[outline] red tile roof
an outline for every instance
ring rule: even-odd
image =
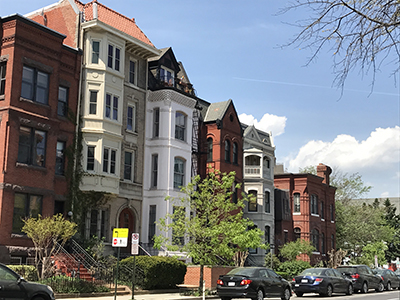
[[[85,4],[77,0],[75,2],[79,9],[84,12],[85,21],[89,21],[93,19],[93,3],[97,3],[98,19],[101,21],[131,36],[153,47],[154,45],[136,24],[135,20],[127,17],[107,7],[95,0]]]

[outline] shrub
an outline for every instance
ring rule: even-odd
[[[286,273],[289,278],[296,276],[304,270],[311,267],[310,263],[300,260],[296,260],[292,261],[288,261],[281,263],[277,269],[277,271]]]
[[[38,280],[37,271],[36,267],[31,265],[9,265],[8,267],[24,278],[29,281],[36,281]]]
[[[80,279],[68,277],[69,276],[56,276],[48,278],[44,280],[40,281],[40,283],[45,284],[51,286],[55,293],[89,293],[104,292],[108,292],[111,290],[104,286],[100,285],[96,285],[95,283]]]
[[[276,273],[281,276],[283,276],[281,277],[289,281],[292,281],[293,276],[290,276],[288,273],[284,272],[277,271]]]
[[[186,264],[172,257],[167,257],[155,256],[151,257],[147,256],[136,256],[136,268],[139,268],[143,272],[136,272],[136,284],[141,286],[144,289],[158,289],[175,288],[177,284],[183,283],[187,268]],[[123,266],[128,266],[133,271],[133,257],[129,257],[120,262],[121,267],[118,280],[132,282],[132,274],[126,272]]]

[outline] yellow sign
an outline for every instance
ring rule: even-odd
[[[127,228],[114,228],[113,231],[113,238],[128,238],[129,233],[129,229]]]

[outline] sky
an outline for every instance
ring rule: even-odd
[[[364,183],[372,188],[365,198],[400,197],[400,75],[392,76],[395,67],[390,60],[385,61],[376,75],[373,91],[371,87],[372,73],[362,75],[359,69],[352,70],[342,91],[333,86],[332,53],[326,47],[312,64],[305,65],[312,52],[308,49],[297,46],[282,47],[294,37],[299,29],[288,24],[308,17],[310,13],[304,9],[281,15],[277,13],[290,1],[282,0],[255,0],[249,1],[215,0],[175,0],[171,1],[153,0],[98,0],[103,4],[135,20],[137,24],[157,48],[172,47],[178,61],[182,62],[190,80],[197,92],[197,96],[211,103],[232,99],[240,119],[243,123],[254,124],[258,129],[272,133],[277,164],[283,164],[286,171],[296,173],[302,168],[323,163],[345,174],[359,173]],[[0,16],[18,13],[23,15],[56,2],[56,0],[0,0]]]

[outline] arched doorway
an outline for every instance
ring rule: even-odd
[[[121,253],[128,254],[132,253],[131,252],[131,237],[133,232],[134,234],[135,230],[135,218],[133,213],[131,209],[127,208],[124,208],[121,212],[119,216],[119,228],[127,228],[129,229],[128,240],[128,246],[126,247],[122,247],[121,249]]]

